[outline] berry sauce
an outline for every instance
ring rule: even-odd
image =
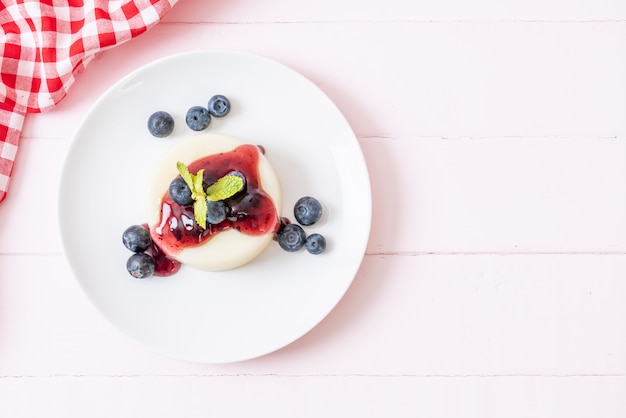
[[[145,252],[153,258],[155,262],[155,267],[154,276],[170,276],[178,272],[181,266],[181,263],[175,260],[168,258],[166,255],[153,241],[150,246]],[[142,224],[147,229],[149,229],[148,224]]]
[[[161,202],[161,219],[159,224],[153,227],[151,235],[157,247],[167,248],[169,254],[175,254],[187,247],[198,246],[222,231],[233,229],[245,234],[254,236],[277,232],[280,222],[274,203],[271,198],[261,187],[258,170],[259,155],[260,149],[254,145],[244,144],[231,151],[207,156],[195,161],[188,165],[190,173],[197,173],[200,169],[204,169],[203,179],[206,186],[213,184],[220,178],[234,171],[238,171],[244,175],[246,185],[245,189],[234,196],[225,200],[230,210],[229,216],[219,224],[207,224],[207,229],[202,229],[197,223],[194,216],[193,205],[182,206],[174,202],[166,191]]]

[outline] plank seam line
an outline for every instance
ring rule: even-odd
[[[435,256],[626,256],[626,251],[524,251],[517,252],[497,251],[493,252],[487,251],[482,252],[480,251],[467,252],[459,251],[442,251],[424,252],[418,251],[414,252],[408,251],[400,251],[386,252],[366,252],[365,255],[370,256],[397,256],[412,257]]]
[[[332,373],[298,374],[263,373],[219,373],[217,374],[154,374],[150,375],[134,374],[108,374],[104,375],[96,374],[61,374],[39,375],[1,375],[0,379],[45,379],[68,378],[100,378],[123,379],[152,378],[239,378],[243,377],[258,378],[276,377],[277,378],[405,378],[410,379],[431,378],[452,379],[483,378],[487,379],[494,378],[555,378],[560,379],[583,378],[625,378],[626,374],[618,373],[610,373],[602,374],[598,373],[544,374],[535,373],[525,374],[387,374],[365,373]]]
[[[252,20],[246,21],[231,21],[227,20],[221,21],[164,21],[159,24],[163,26],[170,25],[287,25],[310,24],[420,24],[465,24],[469,25],[474,24],[622,24],[626,23],[626,19],[516,19],[408,19],[370,19],[364,18],[362,19],[343,20],[339,19],[319,20],[285,20],[265,21],[261,20],[257,21]]]
[[[38,257],[53,257],[62,256],[65,254],[62,252],[0,252],[0,257],[27,257],[31,256]]]
[[[412,257],[439,256],[626,256],[626,251],[528,251],[524,252],[504,251],[368,251],[363,254],[366,256],[389,256]],[[0,257],[54,257],[63,256],[64,252],[0,252]]]
[[[478,136],[443,136],[433,135],[429,136],[423,135],[413,135],[410,133],[394,133],[392,134],[361,134],[356,136],[360,140],[394,140],[406,138],[417,141],[422,140],[460,141],[477,141],[508,140],[539,140],[543,141],[547,140],[556,141],[595,141],[599,140],[604,141],[620,141],[624,139],[617,135],[582,136],[568,135],[500,135]]]

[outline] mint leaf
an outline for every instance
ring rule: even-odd
[[[194,201],[194,215],[195,219],[198,224],[202,229],[206,230],[206,217],[208,208],[207,207],[206,199],[202,198]]]
[[[187,166],[183,163],[179,161],[178,163],[177,161],[177,168],[181,176],[192,191],[193,193],[193,180],[192,176],[189,171]]]
[[[203,186],[203,177],[204,169],[201,169],[194,175],[190,173],[188,168],[183,162],[177,162],[177,168],[181,176],[189,187],[191,191],[194,202],[194,216],[197,223],[202,229],[206,229],[206,218],[207,210],[206,195]]]
[[[242,178],[236,175],[226,175],[208,187],[206,193],[206,199],[213,201],[217,201],[226,199],[234,195],[242,189],[244,185]]]
[[[192,176],[193,182],[192,192],[192,196],[197,196],[193,199],[200,199],[204,200],[206,196],[203,186],[203,177],[204,169],[200,169],[195,176]]]

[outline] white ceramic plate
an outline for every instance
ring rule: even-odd
[[[190,361],[213,363],[234,362],[258,357],[286,346],[311,330],[336,306],[350,285],[361,263],[369,235],[371,219],[371,195],[368,173],[361,150],[350,126],[330,99],[310,81],[287,67],[264,58],[243,53],[222,51],[201,51],[170,56],[139,69],[116,84],[95,104],[80,127],[68,153],[61,179],[59,199],[60,229],[66,255],[77,279],[88,297],[112,324],[137,341],[162,354]],[[224,94],[231,100],[232,110],[226,117],[212,120],[208,132],[223,132],[263,146],[282,183],[284,201],[283,214],[293,220],[293,205],[300,196],[316,196],[324,204],[325,214],[319,223],[305,230],[323,234],[329,243],[326,252],[316,257],[305,252],[286,253],[274,242],[260,257],[244,267],[225,272],[209,273],[184,266],[175,276],[137,280],[128,275],[125,265],[130,254],[122,245],[121,236],[126,226],[145,222],[144,192],[152,165],[175,143],[196,134],[185,126],[185,112],[193,105],[205,105],[213,94]],[[166,110],[174,116],[176,127],[174,133],[166,139],[153,138],[147,130],[146,120],[155,110]]]

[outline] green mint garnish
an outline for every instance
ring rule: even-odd
[[[177,168],[181,176],[189,187],[191,191],[194,202],[194,216],[197,223],[202,229],[206,229],[207,200],[214,201],[218,201],[226,199],[234,195],[242,189],[244,185],[243,179],[236,175],[227,175],[219,179],[208,187],[206,192],[203,187],[203,177],[204,169],[201,169],[194,175],[190,173],[188,168],[183,162],[177,162]]]
[[[226,175],[208,187],[206,191],[208,200],[215,201],[224,200],[234,195],[243,188],[244,183],[242,178],[236,175]]]
[[[185,182],[190,188],[194,202],[194,216],[197,223],[202,229],[206,229],[206,215],[207,211],[206,194],[203,188],[203,177],[204,169],[199,170],[195,175],[190,173],[187,166],[181,162],[177,162],[177,168]]]
[[[194,215],[197,223],[202,229],[206,230],[206,219],[208,207],[206,201],[203,197],[202,199],[195,200],[194,205]]]
[[[193,192],[193,185],[194,183],[193,178],[189,171],[187,166],[183,163],[181,162],[177,162],[177,168],[181,176],[186,183],[190,188]]]

